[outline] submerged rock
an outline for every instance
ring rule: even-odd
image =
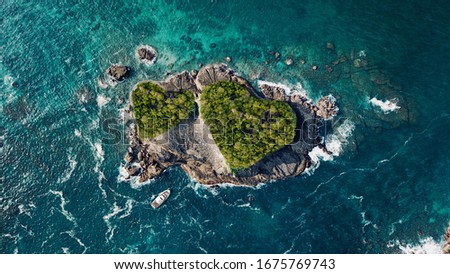
[[[353,64],[355,68],[366,67],[368,65],[368,61],[365,59],[358,58],[354,60],[353,59]]]
[[[128,77],[131,71],[131,68],[127,66],[114,64],[116,65],[114,65],[110,66],[106,71],[106,74],[112,79],[116,81],[122,81]]]
[[[335,50],[335,45],[331,42],[327,42],[326,47],[328,49],[334,52]]]

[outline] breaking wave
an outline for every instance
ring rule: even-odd
[[[369,103],[373,106],[379,107],[384,113],[388,113],[400,109],[401,107],[397,105],[398,101],[397,97],[390,100],[387,100],[383,101],[378,99],[375,97],[374,97],[369,100]]]
[[[103,106],[109,103],[111,99],[107,97],[102,95],[98,95],[96,99],[98,107],[101,109]]]
[[[258,86],[265,85],[282,88],[285,92],[286,95],[290,96],[296,94],[300,95],[306,98],[308,98],[308,94],[307,90],[303,87],[301,83],[299,82],[292,86],[293,85],[288,85],[280,83],[269,82],[269,81],[258,80],[258,83],[257,81]]]
[[[355,124],[350,120],[346,119],[342,124],[335,129],[333,134],[327,135],[324,140],[325,150],[317,146],[313,148],[311,152],[308,154],[311,159],[312,165],[305,172],[310,175],[319,167],[321,160],[326,161],[332,161],[336,157],[342,154],[345,146],[348,144],[349,140],[352,135],[355,128]]]
[[[442,247],[444,243],[442,242],[438,242],[431,237],[425,237],[427,238],[420,239],[418,244],[403,243],[398,240],[397,239],[394,243],[390,243],[389,242],[388,247],[398,247],[401,251],[402,253],[407,254],[442,254]]]

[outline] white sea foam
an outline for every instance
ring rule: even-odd
[[[221,183],[220,186],[221,189],[228,188],[255,188],[262,187],[268,183],[260,183],[256,186],[246,185],[238,185],[230,183]],[[214,194],[216,191],[216,189],[209,187],[206,188],[211,191]]]
[[[285,91],[286,95],[290,96],[296,94],[300,95],[306,98],[308,98],[307,94],[308,94],[307,90],[303,88],[302,84],[299,82],[294,85],[288,85],[281,83],[276,83],[267,81],[259,80],[258,80],[257,84],[259,85],[257,86],[265,85],[282,88]]]
[[[94,157],[96,161],[95,165],[93,169],[97,174],[98,172],[98,185],[100,190],[101,190],[103,198],[106,198],[107,196],[106,192],[102,185],[103,178],[104,180],[105,178],[104,174],[100,169],[100,168],[104,160],[104,152],[100,142],[93,143],[88,140],[88,141],[91,145],[93,149]]]
[[[325,161],[329,161],[333,160],[333,156],[329,154],[322,149],[316,146],[311,150],[308,154],[311,160],[311,166],[306,169],[305,170],[305,174],[312,175],[316,169],[320,166],[320,162],[321,160]]]
[[[124,210],[125,212],[120,217],[119,215],[119,219],[125,218],[126,217],[130,215],[132,211],[133,205],[133,201],[135,200],[129,199],[128,199],[126,203],[126,206]]]
[[[114,235],[115,228],[116,227],[111,224],[110,219],[111,218],[121,212],[123,210],[116,204],[118,203],[114,203],[112,211],[103,217],[103,219],[106,224],[108,228],[108,229],[105,235],[107,235],[107,239],[108,241],[111,240]]]
[[[359,200],[360,206],[362,202],[364,198],[365,197],[361,196],[351,195],[348,199],[349,199]]]
[[[326,136],[324,141],[326,149],[332,154],[327,153],[322,149],[316,146],[312,150],[308,155],[311,159],[312,164],[309,168],[305,170],[306,174],[312,175],[319,166],[321,161],[330,161],[334,160],[334,157],[341,155],[344,149],[345,145],[347,145],[350,137],[351,137],[355,128],[355,124],[351,120],[347,119],[341,125],[337,127],[333,133]]]
[[[29,207],[24,206],[26,205],[21,204],[18,206],[19,212],[19,214],[24,214],[30,217],[31,217],[31,208]]]
[[[420,239],[418,244],[412,244],[406,243],[408,244],[401,243],[399,240],[395,241],[395,244],[391,244],[390,247],[394,246],[398,246],[398,247],[403,253],[408,254],[442,254],[442,246],[444,245],[444,241],[439,242],[435,240],[431,237],[425,237],[427,238]]]
[[[198,197],[204,198],[207,199],[211,197],[208,194],[207,196],[207,191],[214,195],[214,196],[218,194],[217,190],[205,185],[197,183],[195,180],[191,179],[189,183],[188,183],[186,187],[192,189]]]
[[[23,203],[22,205],[21,203],[18,207],[19,211],[19,214],[21,214],[25,212],[24,207]]]
[[[81,137],[81,132],[77,129],[75,129],[74,132],[75,136],[80,137]]]
[[[71,154],[69,154],[68,157],[69,167],[65,172],[63,177],[58,179],[58,183],[63,183],[69,180],[76,167],[76,166],[78,163],[75,159],[76,156]]]
[[[130,180],[129,175],[125,168],[125,166],[121,164],[118,169],[119,171],[119,173],[117,177],[117,181],[119,182],[123,182],[128,181]]]
[[[333,157],[334,156],[339,156],[343,151],[344,146],[347,144],[349,139],[352,135],[355,128],[355,125],[351,120],[347,119],[339,126],[338,126],[334,133],[325,137],[325,145],[328,151],[332,152]]]
[[[393,222],[390,226],[390,230],[389,235],[395,234],[394,233],[396,229],[396,225],[404,223],[403,222],[403,221],[401,218],[399,221]]]
[[[103,89],[107,89],[108,87],[108,85],[103,78],[100,77],[97,79],[97,83],[99,87]]]
[[[110,98],[100,94],[101,95],[98,95],[96,99],[98,107],[101,109],[103,106],[110,102],[111,99]]]
[[[378,99],[375,97],[374,97],[369,100],[369,103],[374,106],[378,107],[386,114],[390,112],[395,111],[401,108],[401,107],[397,105],[399,99],[395,98],[388,100],[383,101]]]
[[[198,244],[197,245],[197,246],[200,250],[206,254],[208,254],[208,251],[202,247]]]
[[[362,231],[365,232],[365,227],[373,223],[371,222],[373,221],[368,220],[366,217],[366,211],[364,211],[360,212],[360,213],[362,220],[361,222],[363,225]]]
[[[14,81],[14,78],[13,77],[9,75],[5,75],[4,78],[4,84],[10,86],[12,86]]]
[[[104,216],[103,217],[104,220],[108,220],[112,217],[116,215],[122,211],[124,210],[122,209],[118,206],[116,202],[113,205],[112,211],[106,215]]]
[[[8,92],[5,92],[5,96],[7,93],[6,103],[8,104],[16,100],[17,98],[17,90],[15,89],[8,88]],[[13,77],[9,75],[5,75],[3,81],[4,79],[4,85],[8,87],[12,87],[14,82],[14,78]]]
[[[119,169],[119,173],[117,177],[117,182],[129,182],[131,188],[135,189],[139,189],[144,186],[152,183],[156,180],[154,179],[150,179],[146,181],[142,182],[139,181],[139,177],[135,176],[130,177],[128,173],[125,168],[125,165],[121,164],[118,169]],[[139,164],[135,163],[130,165],[132,166],[139,166]]]
[[[120,120],[124,121],[125,119],[126,114],[127,114],[125,106],[124,108],[120,108],[119,107],[118,112],[120,119]]]
[[[85,103],[89,100],[87,100],[87,95],[85,94],[81,94],[80,97],[80,102]]]
[[[94,144],[96,153],[97,159],[101,159],[103,162],[104,158],[104,153],[101,143],[98,142]]]
[[[59,197],[61,201],[60,206],[60,211],[66,218],[68,220],[74,224],[75,225],[77,225],[76,220],[72,214],[68,211],[66,210],[65,206],[67,205],[68,201],[65,200],[64,196],[62,191],[58,191],[50,190],[50,194],[51,193],[54,195]]]
[[[76,232],[73,230],[69,230],[71,231],[65,231],[65,233],[66,233],[71,237],[76,240],[79,245],[84,248],[84,251],[82,253],[84,254],[88,249],[84,243],[77,237],[76,236]]]
[[[128,199],[124,208],[120,208],[115,201],[111,212],[104,216],[103,215],[103,219],[106,224],[108,228],[107,233],[106,231],[107,239],[111,240],[114,235],[114,232],[116,227],[112,225],[110,219],[116,216],[120,213],[125,212],[117,218],[121,219],[126,217],[130,215],[131,214],[133,201],[132,199]]]

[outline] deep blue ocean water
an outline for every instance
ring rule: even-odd
[[[0,189],[0,253],[346,253],[396,253],[424,249],[428,252],[438,252],[443,241],[442,235],[450,221],[450,152],[448,140],[450,133],[449,92],[450,78],[450,3],[446,1],[382,1],[378,0],[342,1],[224,1],[220,0],[162,1],[6,1],[1,4],[1,124],[2,178]],[[231,67],[255,83],[259,79],[294,86],[300,82],[313,100],[330,92],[336,97],[341,112],[334,120],[347,120],[335,127],[337,155],[330,161],[321,160],[320,165],[310,174],[262,185],[256,188],[224,186],[218,189],[210,189],[196,184],[179,168],[172,168],[156,180],[140,185],[123,179],[118,172],[127,148],[126,140],[113,144],[106,143],[102,124],[107,119],[121,118],[119,98],[127,99],[130,88],[142,79],[164,79],[164,73],[198,68],[199,63],[223,62],[226,56],[232,57]],[[133,66],[133,76],[114,88],[100,89],[97,78],[113,62]],[[342,55],[367,60],[371,70],[357,70],[349,60],[346,68],[337,67],[333,77],[326,77],[325,65]],[[155,65],[149,67],[136,61],[134,50],[141,44],[150,44],[158,50],[159,56]],[[153,210],[148,203],[154,195],[170,186],[174,195],[160,210]],[[368,102],[372,99],[396,101],[400,109],[386,113]],[[281,61],[275,62],[271,54],[274,50],[281,53]],[[295,60],[293,66],[286,66],[282,61],[289,56]],[[326,42],[333,42],[336,53],[326,48]],[[311,72],[313,63],[319,66],[319,72]]]

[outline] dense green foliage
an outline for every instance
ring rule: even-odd
[[[246,168],[252,165],[267,155],[273,152],[287,144],[292,143],[295,133],[296,118],[295,114],[291,108],[287,103],[278,101],[271,101],[263,99],[258,99],[241,86],[232,82],[220,82],[211,85],[203,89],[201,100],[201,113],[213,135],[214,139],[231,168],[236,169]]]
[[[165,132],[172,127],[178,124],[182,119],[187,118],[189,114],[194,108],[194,95],[189,91],[185,91],[177,93],[171,92],[172,93],[167,92],[157,85],[149,82],[140,83],[132,93],[132,98],[134,115],[138,126],[138,133],[141,138],[152,138],[160,134]]]

